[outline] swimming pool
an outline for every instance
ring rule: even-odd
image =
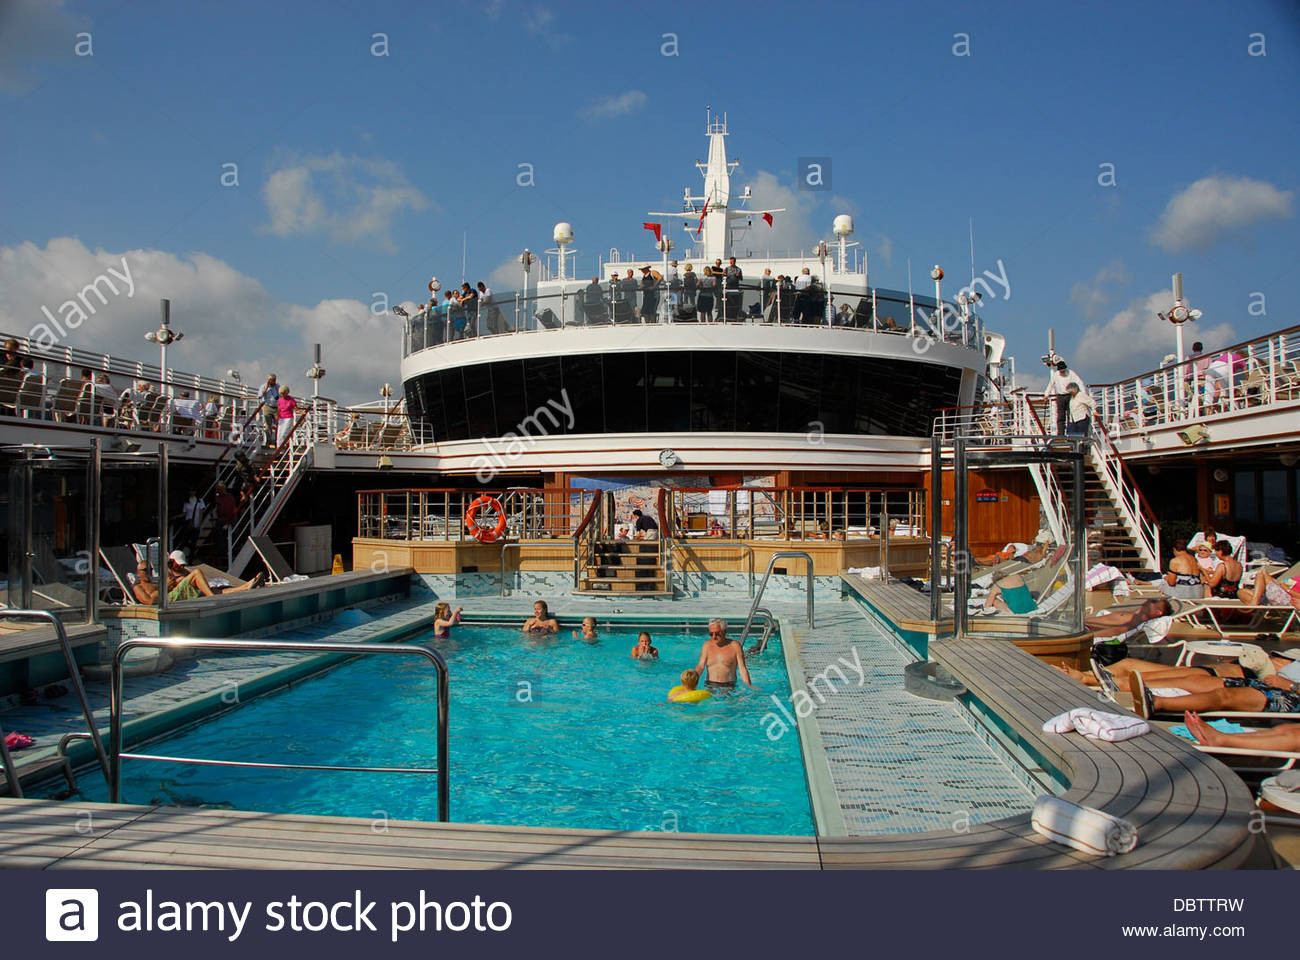
[[[814,831],[798,737],[769,740],[762,719],[772,708],[770,694],[788,697],[789,689],[778,637],[749,665],[757,691],[742,688],[697,705],[666,704],[665,696],[684,668],[695,666],[705,629],[653,632],[661,660],[646,663],[629,658],[637,631],[617,625],[603,629],[595,645],[573,639],[568,627],[555,637],[523,637],[516,627],[460,626],[450,640],[434,640],[429,632],[412,639],[442,651],[451,676],[450,739],[451,819],[459,822],[621,830],[811,835]],[[423,661],[373,656],[355,661],[150,744],[152,754],[246,761],[434,767],[434,674]],[[240,769],[123,760],[123,801],[217,805],[246,810],[395,819],[436,820],[436,788],[432,775]],[[99,799],[95,777],[85,777],[83,790],[88,799]]]

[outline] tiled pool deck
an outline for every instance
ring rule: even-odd
[[[798,617],[782,616],[782,637],[795,648],[811,693],[806,703],[817,726],[847,836],[962,829],[966,826],[1029,811],[1035,798],[1022,771],[976,734],[964,708],[954,702],[940,702],[916,697],[903,690],[903,667],[914,659],[904,654],[883,628],[850,600],[824,605],[816,617],[816,629],[809,630]],[[846,666],[860,661],[865,676],[859,686],[857,670]]]

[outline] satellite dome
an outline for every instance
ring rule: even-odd
[[[571,224],[567,222],[560,222],[555,225],[553,232],[553,239],[556,244],[563,246],[573,242],[573,230]]]
[[[833,232],[836,237],[848,237],[854,233],[854,225],[852,217],[846,214],[842,214],[835,217],[833,221]]]

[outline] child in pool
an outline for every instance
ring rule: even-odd
[[[449,603],[441,602],[436,605],[435,610],[434,637],[440,639],[450,638],[450,627],[459,624],[463,607],[457,607],[453,612]]]
[[[670,691],[667,698],[669,702],[676,702],[691,694],[699,693],[697,690],[700,674],[691,668],[681,672],[681,685],[673,687]],[[706,699],[712,696],[711,692],[705,690],[702,699]]]
[[[550,615],[546,602],[539,600],[533,606],[534,615],[526,621],[522,628],[524,632],[551,633],[559,632],[558,621]]]
[[[591,644],[596,643],[598,639],[596,628],[596,619],[593,617],[586,617],[582,620],[581,627],[581,632],[577,631],[573,631],[573,635],[574,639],[579,639]]]
[[[659,656],[659,651],[652,645],[651,636],[648,632],[643,631],[639,634],[637,645],[633,647],[630,654],[631,658],[645,660],[656,660]]]

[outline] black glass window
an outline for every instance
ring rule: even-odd
[[[648,429],[652,432],[683,432],[690,431],[691,353],[686,351],[647,353],[646,361]]]
[[[620,353],[604,355],[603,366],[605,393],[605,418],[607,431],[612,433],[646,432],[646,394],[645,381],[646,353]]]
[[[805,433],[819,421],[827,433],[928,436],[937,409],[957,405],[961,370],[895,358],[747,351],[667,351],[533,358],[475,365],[422,375],[405,384],[412,415],[426,423],[437,440],[460,440],[518,432],[522,423],[543,423],[547,433],[742,432]],[[1271,506],[1278,501],[1277,483],[1270,483],[1267,492]]]
[[[605,432],[603,366],[601,354],[565,356],[562,362],[564,398],[572,412],[573,424],[571,429],[565,424],[566,432],[581,434],[597,434]]]

